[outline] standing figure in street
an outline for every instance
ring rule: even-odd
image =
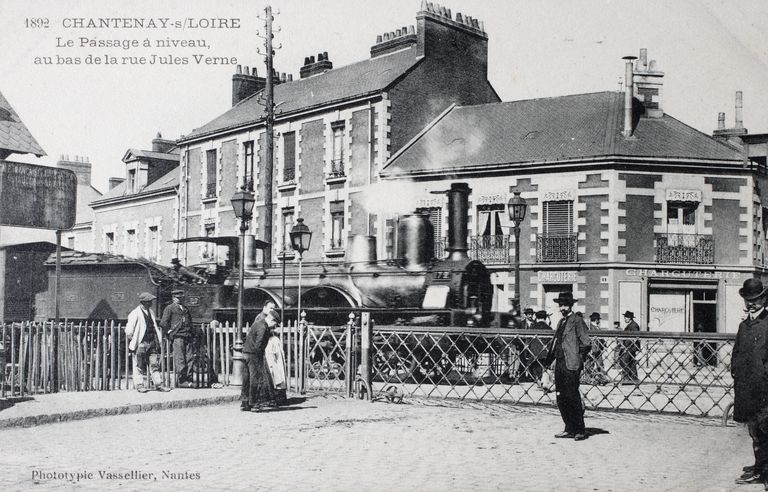
[[[193,388],[194,330],[189,309],[183,305],[184,290],[172,290],[172,296],[173,302],[164,309],[160,323],[161,327],[165,330],[172,342],[173,350],[173,359],[176,376],[176,386],[182,388]]]
[[[748,317],[740,323],[731,358],[731,372],[734,382],[734,421],[746,423],[751,438],[755,461],[753,465],[744,467],[742,476],[736,480],[736,484],[762,483],[768,491],[768,368],[766,364],[768,357],[768,312],[765,307],[768,300],[768,288],[764,288],[760,279],[750,278],[744,282],[739,294],[743,297]]]
[[[559,322],[545,362],[547,367],[555,361],[555,384],[557,405],[565,425],[564,431],[555,435],[556,438],[572,438],[577,441],[586,439],[584,419],[584,408],[579,390],[580,374],[583,367],[583,361],[592,348],[584,319],[572,313],[572,307],[575,301],[571,292],[561,292],[558,298],[554,300],[559,306],[562,317]]]
[[[525,317],[523,320],[523,324],[521,328],[526,329],[533,329],[536,322],[534,318],[535,311],[532,308],[528,307],[523,312]]]
[[[126,336],[129,342],[128,348],[133,357],[133,366],[132,375],[135,388],[140,394],[150,391],[145,384],[146,372],[146,366],[149,365],[150,373],[156,391],[170,391],[170,388],[163,385],[162,376],[160,372],[160,344],[162,340],[162,333],[157,323],[155,314],[151,308],[152,302],[157,298],[150,293],[142,292],[139,296],[139,305],[129,313],[125,330]]]
[[[287,400],[287,381],[285,369],[285,359],[282,342],[278,336],[275,328],[272,328],[270,337],[265,352],[265,356],[275,390],[275,398],[278,406],[285,404]]]
[[[276,310],[272,309],[267,312],[263,312],[258,315],[249,329],[243,348],[243,353],[245,357],[245,365],[242,376],[241,397],[241,411],[259,412],[266,406],[275,407],[276,403],[274,384],[266,360],[266,349],[270,339],[273,328],[277,326],[279,315]]]
[[[585,376],[585,383],[601,385],[608,383],[608,378],[604,367],[603,354],[606,347],[604,339],[594,336],[592,340],[592,350],[587,359],[584,370]],[[601,330],[600,322],[602,318],[598,312],[593,312],[589,318],[588,330],[592,332],[596,332]]]
[[[527,348],[530,354],[530,361],[528,369],[532,379],[536,383],[539,388],[544,389],[542,385],[542,378],[545,368],[545,361],[547,357],[547,348],[551,341],[548,336],[542,336],[530,339],[529,343]],[[540,310],[535,313],[536,322],[533,324],[532,329],[541,330],[547,330],[551,332],[552,328],[547,321],[549,314],[544,310]]]
[[[625,339],[620,342],[618,347],[619,351],[619,363],[622,373],[622,384],[639,384],[637,369],[636,355],[639,351],[639,341],[629,339]],[[623,315],[625,324],[624,332],[640,332],[639,326],[634,320],[634,313],[630,311],[626,311]]]

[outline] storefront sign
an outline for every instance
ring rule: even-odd
[[[649,330],[654,331],[677,332],[682,332],[686,331],[685,301],[685,294],[679,293],[653,293],[649,295],[649,318],[648,322]]]
[[[626,269],[626,275],[632,277],[648,277],[669,278],[692,279],[740,279],[742,274],[739,272],[712,271],[667,270],[645,269],[632,269]]]
[[[700,190],[669,189],[668,189],[666,191],[666,201],[678,201],[697,202],[701,202],[702,194]]]
[[[573,283],[577,282],[577,276],[575,271],[538,271],[538,281],[541,283]]]
[[[550,191],[544,192],[542,197],[542,201],[573,201],[575,193],[571,190],[560,190],[558,191]]]

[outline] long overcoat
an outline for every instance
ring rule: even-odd
[[[756,319],[746,319],[740,324],[733,350],[731,362],[731,373],[734,379],[734,420],[738,422],[746,422],[756,417],[757,413],[768,405],[768,310],[764,310]]]

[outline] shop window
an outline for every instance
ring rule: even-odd
[[[244,185],[246,190],[252,191],[254,186],[254,141],[248,141],[243,143],[244,159]]]
[[[206,170],[206,191],[205,198],[216,198],[217,170],[217,151],[214,149],[206,152],[207,165]]]
[[[330,202],[331,224],[331,249],[339,249],[343,248],[344,212],[344,202],[342,201]]]
[[[287,132],[283,134],[283,182],[290,182],[295,180],[295,151],[296,141],[295,132]]]

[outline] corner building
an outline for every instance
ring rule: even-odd
[[[232,80],[232,108],[178,141],[181,153],[180,208],[180,238],[238,235],[239,225],[230,204],[231,197],[241,184],[254,191],[257,199],[246,245],[247,264],[254,265],[259,259],[253,239],[271,242],[271,258],[280,259],[295,219],[301,217],[313,233],[311,248],[303,258],[308,261],[342,261],[348,236],[355,234],[384,235],[388,227],[385,218],[363,206],[365,190],[378,180],[378,174],[389,158],[451,104],[472,105],[500,101],[487,79],[487,35],[479,21],[425,2],[416,17],[416,23],[378,36],[368,59],[335,69],[326,51],[306,58],[298,80],[287,74],[273,73],[275,106],[274,167],[271,197],[266,195],[269,186],[265,183],[266,149],[264,96],[265,78],[258,75],[257,69],[239,68]],[[179,255],[183,264],[195,264],[204,260],[207,245],[203,243],[182,243]],[[264,230],[268,199],[273,205],[272,230]]]
[[[555,323],[560,316],[553,300],[561,291],[570,291],[578,301],[573,310],[585,313],[600,312],[604,328],[611,328],[630,309],[643,330],[682,332],[735,332],[744,310],[738,290],[746,278],[764,275],[765,228],[762,224],[766,166],[749,161],[743,149],[698,131],[662,111],[663,75],[642,49],[640,58],[628,67],[632,82],[622,92],[605,92],[473,106],[451,106],[390,160],[381,173],[384,179],[414,181],[419,207],[433,219],[436,230],[445,230],[442,211],[446,208],[443,197],[429,193],[446,188],[448,180],[468,182],[472,190],[469,215],[470,257],[484,260],[494,272],[495,310],[511,309],[514,293],[514,240],[506,204],[517,190],[529,205],[520,236],[521,308],[547,309]]]

